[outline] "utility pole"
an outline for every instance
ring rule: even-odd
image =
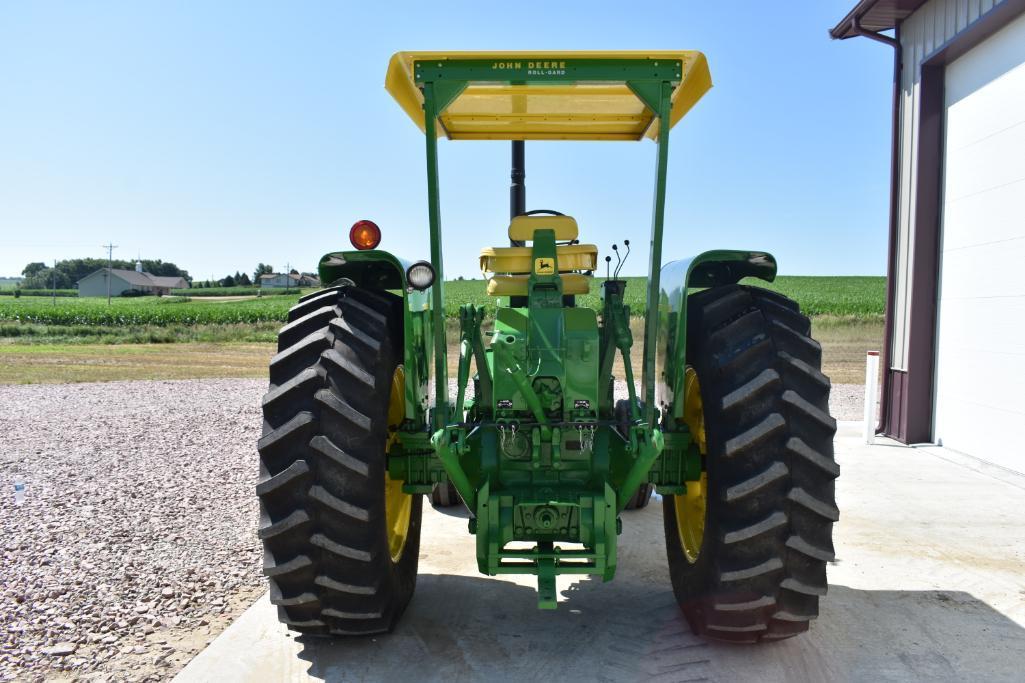
[[[55,263],[52,273],[52,305],[56,305],[56,270],[58,261],[55,258],[54,265]]]
[[[286,263],[285,275],[286,277],[286,295],[288,295],[291,276],[290,275],[290,263]]]
[[[112,261],[112,251],[119,245],[113,245],[112,243],[107,245],[103,245],[108,251],[108,261],[107,284],[107,302],[110,306],[111,297],[111,293]]]

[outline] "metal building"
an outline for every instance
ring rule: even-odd
[[[135,271],[130,270],[102,268],[88,275],[77,282],[78,292],[79,297],[97,297],[108,296],[108,275],[110,279],[110,287],[109,292],[111,296],[120,296],[123,292],[132,290],[162,295],[168,294],[174,289],[182,289],[190,287],[188,281],[179,276],[156,276],[142,271],[140,264]]]
[[[879,432],[907,443],[931,442],[1019,472],[1025,472],[1025,448],[1020,446],[1019,430],[1025,419],[1025,280],[1017,270],[1025,249],[1025,0],[861,0],[830,33],[835,38],[868,37],[890,45],[894,52],[894,81],[889,254],[882,410]],[[893,37],[878,33],[893,29]]]

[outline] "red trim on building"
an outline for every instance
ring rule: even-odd
[[[890,227],[887,297],[884,348],[884,372],[879,432],[906,443],[932,441],[933,426],[937,303],[940,263],[945,116],[944,84],[945,66],[987,39],[1025,11],[1025,0],[1004,0],[952,39],[938,48],[922,63],[920,84],[919,141],[913,153],[917,156],[916,215],[913,231],[912,272],[908,285],[911,291],[909,328],[907,332],[909,355],[906,370],[892,369],[893,319],[896,252],[896,241],[899,234],[898,212],[900,151],[899,147],[901,55],[899,43],[900,23],[924,4],[926,0],[861,0],[830,33],[834,38],[843,39],[890,29],[896,30],[892,124]]]

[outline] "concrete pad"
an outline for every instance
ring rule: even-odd
[[[473,538],[466,533],[466,516],[426,510],[417,593],[395,633],[375,638],[328,640],[293,637],[279,623],[265,595],[178,675],[177,682],[422,680],[431,681],[577,680],[894,681],[1023,680],[1025,663],[1025,494],[1022,483],[999,480],[920,450],[882,443],[869,447],[860,442],[860,423],[845,423],[835,442],[843,471],[837,489],[842,518],[835,531],[838,559],[829,569],[830,589],[809,635],[754,647],[711,644],[692,635],[680,616],[669,584],[659,501],[643,510],[625,513],[618,578],[607,584],[586,578],[560,577],[560,606],[556,612],[538,611],[532,577],[483,577],[476,572]]]

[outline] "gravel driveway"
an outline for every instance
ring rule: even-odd
[[[0,386],[0,475],[3,481],[0,571],[0,678],[30,678],[29,673],[59,670],[81,673],[97,670],[116,671],[136,679],[165,677],[180,666],[243,605],[232,602],[262,590],[261,555],[254,531],[257,525],[255,444],[260,432],[259,399],[266,385],[264,380],[201,380],[17,386]],[[26,503],[15,508],[11,481],[18,474],[27,482]]]
[[[257,475],[255,446],[260,430],[259,401],[266,385],[264,380],[213,379],[52,385],[0,386],[0,464],[2,532],[0,536],[0,680],[42,678],[59,671],[105,680],[105,673],[118,672],[118,680],[159,680],[171,676],[265,588],[260,572],[261,554],[256,536],[258,512],[254,491]],[[833,412],[838,419],[861,419],[861,386],[834,385]],[[11,483],[17,475],[27,482],[26,502],[16,508]]]

